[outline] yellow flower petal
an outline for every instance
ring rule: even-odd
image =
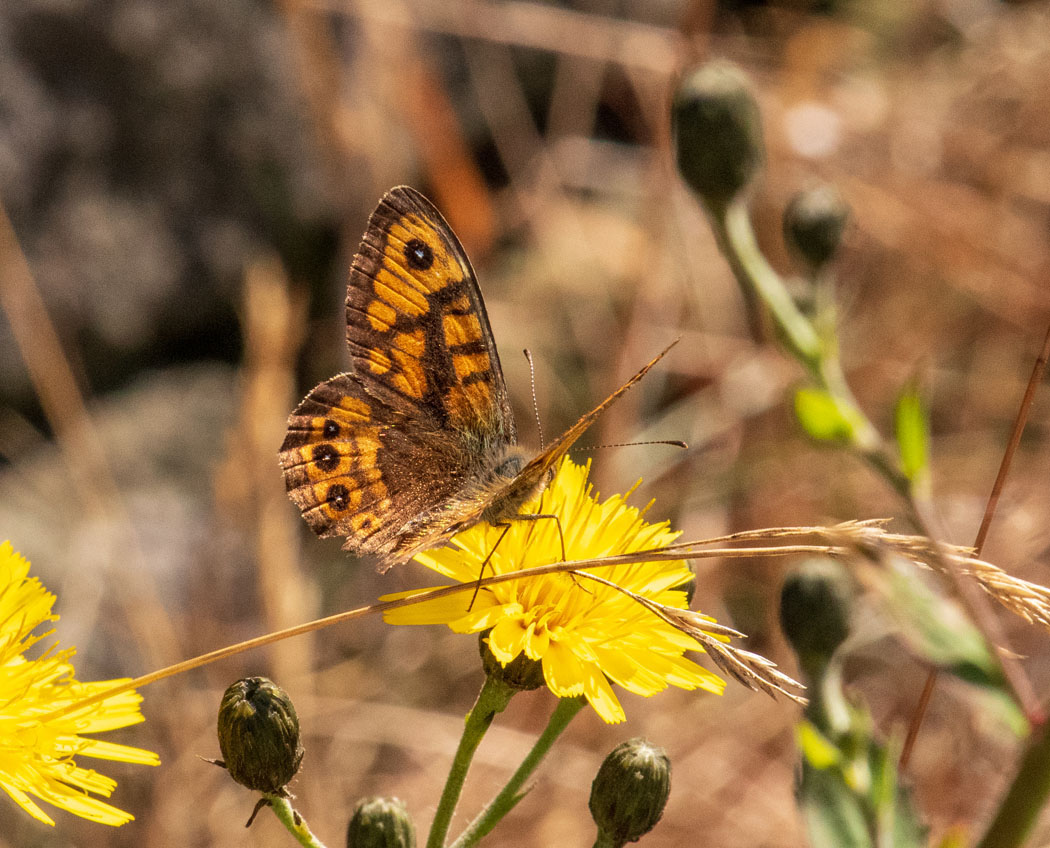
[[[31,816],[49,825],[55,822],[34,802],[33,797],[91,821],[117,826],[130,821],[134,816],[92,796],[110,796],[117,783],[99,772],[78,766],[73,759],[78,756],[153,765],[160,761],[153,752],[85,736],[129,726],[144,720],[139,710],[140,696],[133,691],[122,692],[92,706],[57,715],[60,711],[125,681],[82,682],[75,680],[71,649],[58,650],[53,646],[36,659],[25,659],[25,651],[50,633],[33,633],[40,625],[57,619],[51,611],[55,598],[34,578],[29,578],[29,562],[14,551],[9,541],[0,545],[0,788]]]
[[[465,588],[463,592],[398,608],[384,613],[384,618],[388,623],[405,625],[410,624],[422,625],[431,624],[444,624],[463,616],[469,602],[470,594]],[[440,587],[431,587],[431,589],[420,590],[416,589],[408,591],[387,594],[381,597],[382,602],[409,598]]]
[[[721,693],[725,683],[715,674],[681,656],[686,651],[703,651],[699,644],[619,590],[562,572],[481,587],[469,612],[467,593],[385,613],[387,622],[402,624],[444,623],[458,633],[489,631],[488,645],[498,661],[506,665],[521,653],[541,662],[547,687],[558,697],[584,696],[605,721],[623,721],[624,713],[610,685],[610,680],[634,693],[649,696],[672,686]],[[481,565],[487,560],[486,574],[504,574],[562,561],[562,537],[568,560],[586,560],[665,547],[678,536],[665,523],[647,524],[641,510],[628,505],[619,494],[599,503],[587,481],[588,468],[564,459],[551,485],[536,499],[521,508],[523,514],[557,515],[558,521],[511,521],[508,528],[478,524],[456,535],[448,547],[418,555],[415,561],[445,576],[469,585],[476,582]],[[666,607],[687,608],[686,587],[695,577],[683,561],[640,563],[590,569],[598,576]],[[409,597],[411,592],[387,597]]]
[[[506,617],[495,623],[489,635],[488,644],[491,651],[498,661],[505,665],[520,653],[528,631],[523,627],[519,619]]]
[[[528,627],[522,649],[529,658],[535,660],[541,659],[544,654],[549,647],[551,639],[549,631],[544,625],[537,629],[536,623],[532,622]]]
[[[604,676],[596,667],[590,666],[586,670],[586,677],[584,691],[585,697],[601,718],[608,723],[619,723],[627,719],[622,706]]]
[[[587,676],[584,665],[572,651],[555,642],[542,658],[542,667],[548,688],[558,697],[574,697],[583,693]]]

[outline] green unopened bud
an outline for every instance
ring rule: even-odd
[[[488,630],[479,636],[479,649],[483,664],[483,668],[487,676],[495,677],[513,689],[521,691],[529,691],[542,687],[545,683],[541,662],[529,658],[522,652],[504,667],[494,655],[488,645],[487,640]]]
[[[264,677],[250,677],[235,682],[224,693],[218,715],[218,737],[224,765],[235,781],[251,789],[270,794],[286,795],[284,788],[297,772],[304,752],[300,743],[299,724],[293,704],[285,691]]]
[[[761,167],[764,157],[760,111],[743,73],[734,65],[724,62],[712,62],[687,73],[681,80],[675,93],[672,108],[672,123],[678,168],[686,182],[708,207],[718,211],[750,185]]]
[[[805,562],[786,579],[781,592],[780,609],[781,627],[797,654],[802,668],[812,677],[818,676],[827,665],[835,651],[849,634],[850,599],[851,591],[846,574],[837,563],[829,559],[814,559]]]
[[[346,844],[348,848],[415,848],[416,842],[415,830],[404,803],[398,798],[371,797],[362,800],[356,805],[348,825]]]
[[[604,760],[592,784],[589,807],[599,833],[597,845],[622,846],[629,842],[635,842],[655,827],[662,815],[670,790],[670,762],[664,750],[640,738],[634,738],[618,745]]]
[[[785,239],[788,246],[812,268],[818,269],[832,259],[838,248],[849,216],[849,206],[836,188],[830,185],[823,185],[797,193],[786,207],[783,223]]]

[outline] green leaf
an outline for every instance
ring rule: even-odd
[[[929,450],[929,424],[927,414],[919,392],[917,381],[913,379],[908,382],[898,399],[895,410],[895,431],[901,459],[901,470],[910,481],[917,482],[924,478],[928,472]]]
[[[851,728],[836,740],[825,735],[805,721],[795,727],[803,757],[798,802],[805,822],[811,845],[815,848],[842,846],[857,848],[891,845],[895,848],[923,848],[927,843],[928,830],[920,819],[908,787],[900,782],[896,764],[900,746],[885,743],[873,735],[868,712],[859,706],[851,710]]]
[[[819,770],[826,769],[841,762],[842,758],[840,751],[833,742],[829,739],[810,721],[802,721],[796,727],[796,743],[802,755],[810,766]]]
[[[1026,716],[1011,693],[1006,688],[981,688],[974,690],[974,715],[982,715],[982,721],[998,722],[1018,740],[1026,738],[1032,729]]]
[[[870,832],[863,799],[852,792],[843,780],[841,772],[836,769],[823,770],[817,769],[804,760],[798,792],[798,802],[805,823],[810,845],[814,848],[874,848],[875,843]]]
[[[892,845],[896,848],[920,848],[927,845],[928,829],[922,822],[914,805],[910,790],[900,782],[896,764],[900,755],[899,745],[879,743],[873,740],[869,749],[869,759],[874,777],[873,782],[872,797],[878,830],[882,836],[880,844]]]
[[[885,598],[887,610],[892,614],[902,636],[913,650],[935,665],[952,673],[969,682],[996,689],[1002,685],[1001,673],[983,637],[964,614],[956,602],[935,590],[928,580],[928,573],[899,557],[887,557],[881,574],[884,580],[876,582]]]
[[[795,413],[802,427],[809,436],[819,441],[831,441],[848,442],[853,440],[856,430],[853,420],[830,393],[821,389],[807,388],[797,389],[794,399]]]

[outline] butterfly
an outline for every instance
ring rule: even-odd
[[[669,350],[670,346],[545,449],[533,454],[519,447],[506,385],[477,279],[461,244],[437,208],[418,191],[402,185],[387,192],[373,212],[351,268],[346,303],[347,340],[353,368],[316,386],[291,414],[279,457],[288,491],[312,530],[321,537],[346,536],[345,550],[377,557],[380,572],[444,543],[458,532],[480,522],[505,523],[547,485],[558,462],[598,415],[644,375]]]

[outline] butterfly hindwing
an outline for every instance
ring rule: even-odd
[[[315,387],[299,405],[289,419],[288,432],[281,448],[280,459],[289,493],[311,528],[321,537],[351,533],[358,535],[369,531],[373,522],[382,522],[391,509],[386,487],[379,478],[377,456],[382,447],[380,433],[384,424],[375,420],[373,405],[362,399],[363,391],[352,375],[341,374]],[[360,515],[355,527],[351,519]]]
[[[289,493],[316,534],[322,537],[347,536],[347,548],[356,552],[386,554],[395,549],[398,535],[418,514],[431,506],[431,500],[451,497],[457,476],[456,468],[466,460],[458,455],[455,441],[412,425],[401,412],[367,395],[355,374],[341,374],[315,387],[293,412],[279,457]]]

